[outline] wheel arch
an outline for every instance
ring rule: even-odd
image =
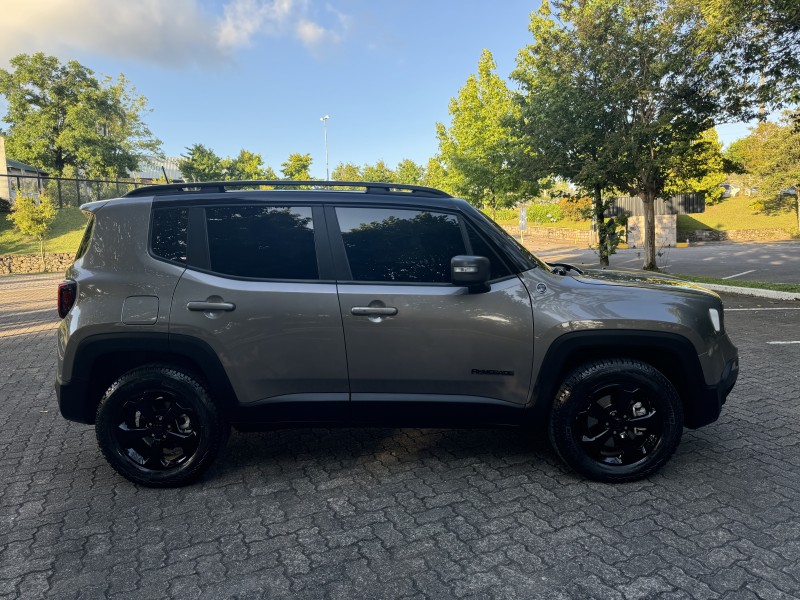
[[[88,337],[81,341],[76,350],[72,381],[59,391],[59,403],[63,416],[68,419],[89,424],[94,424],[96,410],[102,396],[114,381],[127,372],[137,367],[156,363],[174,366],[190,373],[207,387],[212,398],[225,415],[230,414],[237,401],[236,396],[225,370],[212,348],[206,342],[185,336],[143,332],[131,333],[126,332],[117,334],[102,334]]]
[[[705,385],[702,369],[696,350],[688,339],[680,335],[667,332],[637,331],[585,331],[567,333],[555,339],[548,349],[537,375],[529,404],[532,422],[544,423],[548,421],[553,400],[564,379],[579,365],[598,359],[621,358],[637,360],[650,364],[657,369],[673,384],[680,398],[688,426],[692,426],[695,396]]]

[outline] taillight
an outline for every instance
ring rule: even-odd
[[[68,313],[74,304],[77,296],[77,283],[71,280],[67,280],[60,283],[58,287],[58,311],[59,317],[63,319]]]

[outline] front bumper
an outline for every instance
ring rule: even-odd
[[[722,407],[737,380],[739,372],[739,363],[738,355],[727,361],[719,382],[714,385],[706,386],[697,392],[692,401],[685,406],[684,425],[689,428],[694,429],[710,424],[720,417]]]

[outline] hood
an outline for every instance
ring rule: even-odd
[[[575,277],[576,281],[587,284],[608,284],[642,288],[660,288],[719,297],[716,293],[697,284],[680,279],[666,274],[637,271],[609,270],[585,270],[582,276]]]

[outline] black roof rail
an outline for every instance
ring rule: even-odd
[[[364,193],[379,194],[411,194],[417,196],[451,198],[449,194],[438,189],[422,186],[380,182],[356,182],[312,180],[308,181],[284,180],[245,180],[239,181],[191,182],[143,186],[127,193],[124,197],[168,195],[172,195],[211,192],[223,193],[231,189],[259,186],[270,186],[277,190],[302,187],[306,189],[317,190],[336,188],[364,188]]]

